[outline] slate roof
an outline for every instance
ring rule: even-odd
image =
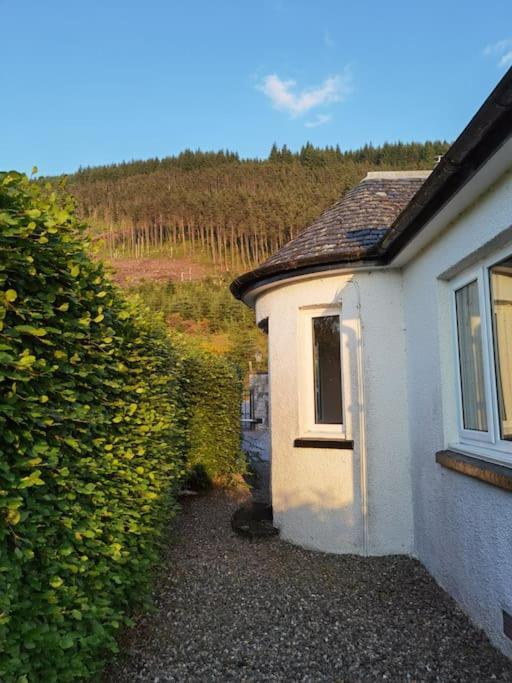
[[[233,283],[232,290],[244,285],[246,281],[256,281],[276,273],[284,274],[308,266],[321,264],[358,261],[371,256],[372,249],[379,243],[397,216],[408,203],[429,175],[429,171],[396,171],[394,172],[371,172],[355,187],[350,190],[300,234],[286,244],[255,270],[241,276]]]
[[[372,173],[347,193],[300,234],[271,256],[261,267],[280,264],[295,267],[303,262],[312,260],[316,263],[325,257],[340,261],[361,259],[379,242],[396,217],[417,191],[429,174],[428,171],[411,174],[392,172]]]

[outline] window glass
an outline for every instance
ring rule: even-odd
[[[484,432],[488,430],[483,362],[481,322],[478,283],[475,281],[456,291],[456,308],[460,372],[462,401],[463,425],[465,429]]]
[[[505,261],[490,268],[492,319],[492,326],[493,332],[498,406],[499,414],[501,438],[505,440],[512,440],[512,257]]]
[[[314,376],[315,406],[315,423],[320,424],[342,424],[341,358],[340,341],[340,320],[339,315],[332,315],[312,318],[313,330]]]

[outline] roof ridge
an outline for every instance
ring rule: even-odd
[[[431,170],[403,170],[399,171],[371,171],[360,181],[363,182],[370,180],[404,180],[425,179],[429,177],[432,172]]]

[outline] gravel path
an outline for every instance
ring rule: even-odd
[[[238,537],[230,531],[230,516],[238,503],[233,497],[217,491],[207,497],[187,502],[169,535],[169,548],[163,560],[165,569],[155,591],[156,612],[144,618],[126,634],[121,645],[122,654],[106,673],[106,681],[122,682],[305,681],[359,682],[364,681],[512,681],[512,663],[498,653],[416,561],[399,556],[366,559],[353,556],[332,556],[296,548],[277,539],[253,542]]]

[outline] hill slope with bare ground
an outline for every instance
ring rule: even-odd
[[[308,143],[297,153],[274,145],[267,159],[243,159],[231,152],[184,152],[178,156],[82,169],[67,179],[68,189],[75,195],[81,215],[90,226],[95,239],[100,245],[100,255],[111,263],[116,281],[122,286],[138,290],[155,311],[163,312],[169,324],[198,339],[209,348],[232,357],[246,367],[257,351],[265,356],[266,343],[254,325],[252,314],[226,292],[228,281],[235,274],[254,267],[306,227],[325,209],[372,169],[430,169],[449,146],[445,141],[419,143],[398,143],[343,152],[338,147],[316,148]]]

